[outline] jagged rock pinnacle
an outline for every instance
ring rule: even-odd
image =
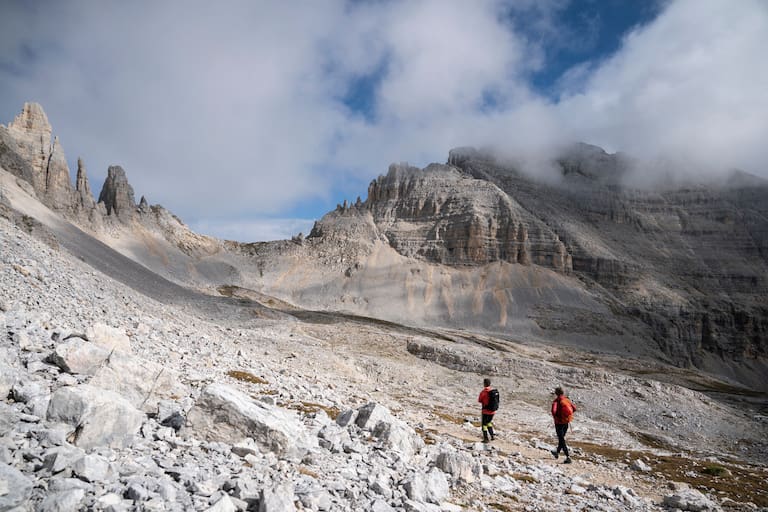
[[[78,158],[78,166],[76,180],[76,185],[75,204],[76,208],[89,209],[95,208],[96,202],[92,194],[87,175],[85,165],[82,158]]]
[[[108,169],[108,174],[101,191],[99,198],[99,203],[104,203],[108,215],[114,215],[123,222],[127,222],[132,218],[136,208],[133,189],[128,182],[125,172],[120,166],[110,166]]]
[[[41,105],[32,102],[24,103],[22,111],[8,126],[8,132],[17,144],[20,155],[28,161],[32,167],[32,184],[39,196],[49,205],[57,209],[62,209],[70,206],[72,194],[69,171],[65,155],[58,138],[51,141],[52,129],[48,119]]]

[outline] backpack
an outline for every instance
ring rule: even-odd
[[[497,389],[493,389],[488,392],[488,400],[487,405],[483,408],[490,411],[494,411],[498,410],[499,404],[499,392]]]
[[[572,404],[568,398],[564,398],[559,400],[558,401],[558,405],[556,413],[558,420],[565,421],[570,420],[574,412],[574,408]]]

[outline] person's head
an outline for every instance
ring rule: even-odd
[[[561,396],[565,393],[564,392],[562,388],[563,387],[557,386],[554,391],[555,395],[560,396]]]
[[[491,380],[489,378],[485,378],[483,382],[484,387],[487,387],[491,386]]]

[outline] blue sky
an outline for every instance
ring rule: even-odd
[[[444,161],[452,146],[495,146],[533,174],[552,172],[548,161],[558,146],[580,140],[640,158],[644,176],[671,169],[699,177],[738,167],[765,177],[768,158],[768,71],[763,53],[768,44],[768,4],[763,0],[661,0],[657,1],[583,0],[417,0],[256,2],[234,1],[215,3],[198,1],[130,2],[85,0],[78,2],[0,0],[0,122],[9,123],[27,100],[44,106],[72,166],[82,156],[97,195],[109,164],[123,165],[137,194],[169,208],[194,229],[216,236],[247,241],[283,238],[309,230],[313,221],[345,199],[365,198],[368,183],[394,162],[405,161],[418,166]]]

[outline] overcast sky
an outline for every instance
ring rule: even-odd
[[[27,100],[42,103],[74,169],[77,156],[82,156],[97,195],[110,164],[122,164],[137,194],[172,210],[199,232],[245,241],[285,238],[311,227],[311,222],[343,200],[366,196],[368,183],[397,160],[419,165],[445,161],[451,147],[494,145],[532,159],[562,142],[583,141],[657,162],[672,162],[696,174],[739,168],[768,178],[768,0],[590,1],[545,0],[263,1],[0,1],[0,122],[8,124]]]

